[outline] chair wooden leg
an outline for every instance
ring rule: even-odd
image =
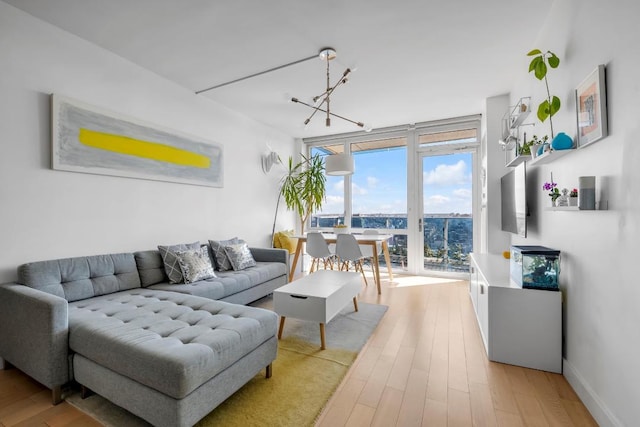
[[[362,260],[361,260],[355,265],[359,265],[359,268],[364,280],[366,286],[368,286],[368,283],[364,272]],[[356,269],[357,271],[357,266]]]
[[[354,310],[357,312],[358,312],[358,308],[357,299],[356,297],[353,297]]]

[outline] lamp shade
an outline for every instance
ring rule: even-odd
[[[326,157],[325,162],[325,171],[327,175],[349,175],[354,173],[354,160],[352,156],[347,154],[334,154]]]

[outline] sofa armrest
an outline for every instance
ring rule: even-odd
[[[290,258],[289,253],[286,249],[272,248],[250,248],[252,255],[256,261],[261,262],[280,262],[286,264],[287,268],[287,272],[289,269],[289,260]]]
[[[54,390],[69,381],[68,350],[68,302],[63,298],[19,284],[0,284],[0,357],[44,385]]]

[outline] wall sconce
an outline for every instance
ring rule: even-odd
[[[343,153],[341,154],[335,154],[327,156],[325,160],[325,171],[326,175],[339,176],[350,175],[354,173],[354,157],[348,154]]]
[[[262,155],[261,159],[262,165],[262,169],[265,174],[269,172],[273,166],[274,165],[281,162],[279,155],[274,151],[270,151],[270,152]]]

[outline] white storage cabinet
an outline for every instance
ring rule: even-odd
[[[488,358],[493,361],[558,373],[562,373],[562,296],[561,292],[520,288],[510,280],[509,269],[509,261],[497,254],[470,254],[470,270],[469,291]]]

